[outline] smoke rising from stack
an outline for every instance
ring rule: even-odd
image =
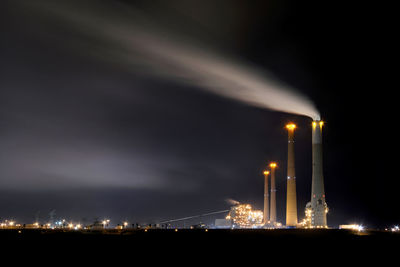
[[[102,2],[97,9],[88,9],[87,0],[73,3],[66,1],[59,1],[55,4],[48,0],[40,0],[29,3],[25,1],[19,1],[24,7],[41,16],[61,23],[71,29],[80,33],[79,38],[75,36],[76,40],[70,40],[69,46],[74,45],[77,50],[87,53],[88,46],[92,57],[114,64],[126,71],[162,77],[171,81],[186,84],[225,97],[236,100],[249,105],[272,110],[307,116],[315,120],[319,119],[319,112],[308,98],[276,79],[270,74],[247,64],[214,53],[197,43],[190,42],[164,31],[159,27],[153,26],[151,21],[138,11],[126,6]]]
[[[240,202],[230,198],[224,200],[229,204],[233,206],[235,205],[239,205],[240,203]]]

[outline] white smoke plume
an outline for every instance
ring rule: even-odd
[[[230,198],[224,200],[230,205],[234,206],[235,205],[239,205],[240,203],[240,202]]]
[[[151,26],[150,20],[134,9],[120,8],[122,6],[106,4],[102,1],[96,1],[96,4],[103,3],[96,9],[88,9],[88,5],[82,3],[88,1],[70,2],[41,0],[43,1],[23,1],[23,3],[38,13],[66,24],[87,37],[92,39],[90,51],[91,55],[116,64],[134,73],[143,73],[160,76],[181,83],[185,83],[204,90],[257,107],[295,114],[304,115],[316,120],[320,118],[318,111],[310,99],[274,78],[267,72],[214,53],[210,50],[195,44],[164,31],[159,27]],[[87,54],[87,44],[81,44]]]

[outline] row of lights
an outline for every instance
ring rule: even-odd
[[[390,229],[386,228],[385,227],[385,231],[398,232],[400,232],[400,227],[397,225],[396,225],[391,228]]]
[[[0,228],[11,227],[16,227],[20,226],[20,224],[16,224],[13,220],[5,220],[4,222],[0,223]]]
[[[43,224],[45,225],[40,225],[37,221],[32,224],[24,225],[24,227],[33,228],[46,228],[50,229],[59,228],[65,228],[73,230],[87,229],[84,227],[79,223],[76,224],[72,223],[66,223],[66,219],[61,219],[63,220],[56,221],[53,226],[49,223]],[[22,227],[22,225],[17,223],[13,220],[4,220],[6,221],[0,223],[0,228],[15,228]],[[101,224],[105,228],[109,225],[110,221],[109,219],[104,219]],[[130,224],[126,221],[124,221],[122,225],[124,229],[125,228]]]
[[[340,224],[339,229],[343,229],[354,230],[360,232],[365,230],[365,227],[362,225],[356,224],[352,224],[350,225],[341,225]]]
[[[150,230],[148,229],[144,229],[144,232],[148,232]],[[174,232],[178,232],[178,229],[176,228],[175,227]],[[208,229],[203,230],[206,232],[208,232]]]

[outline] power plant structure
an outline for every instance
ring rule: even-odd
[[[269,192],[268,177],[270,173],[270,172],[266,170],[263,172],[264,176],[264,203],[263,220],[264,224],[270,223],[269,222]]]
[[[286,125],[288,132],[288,150],[287,173],[287,192],[286,215],[286,226],[297,226],[298,221],[297,214],[297,205],[296,186],[295,165],[294,142],[294,132],[296,125],[291,123],[291,124]]]
[[[323,121],[313,121],[312,126],[312,180],[311,201],[307,203],[305,212],[308,226],[315,228],[327,228],[327,220],[326,215],[328,212],[328,207],[326,201],[324,186],[323,169],[322,141],[322,128],[324,124]]]
[[[322,142],[322,130],[324,123],[322,120],[312,121],[312,176],[311,201],[307,203],[305,211],[305,219],[299,224],[297,210],[297,197],[296,186],[295,163],[294,140],[294,132],[297,126],[291,122],[285,126],[288,131],[287,185],[286,206],[286,227],[293,227],[322,228],[327,228],[327,220],[326,216],[328,212],[328,207],[326,202],[324,186],[323,169]],[[264,212],[263,216],[264,226],[271,227],[276,227],[277,223],[276,212],[276,190],[275,171],[277,164],[273,162],[269,164],[270,171],[266,170],[263,172],[265,181],[264,186]],[[268,192],[268,178],[269,174],[271,178],[271,187]]]
[[[249,204],[239,204],[234,206],[233,206],[228,214],[225,219],[231,221],[232,226],[238,228],[252,228],[261,227],[263,224],[263,212],[260,210],[253,210],[252,206]]]
[[[312,178],[311,201],[307,203],[305,211],[305,218],[299,224],[297,210],[297,197],[296,186],[295,163],[294,140],[294,132],[297,126],[292,123],[285,125],[288,132],[287,178],[286,213],[286,227],[325,228],[327,228],[327,217],[328,209],[325,196],[323,170],[322,141],[322,129],[325,122],[318,120],[312,122]],[[278,166],[276,162],[270,162],[267,169],[263,171],[264,179],[264,211],[253,210],[250,204],[239,204],[233,207],[226,218],[218,221],[218,225],[222,227],[227,226],[242,228],[281,228],[282,224],[277,222],[276,183],[275,171]],[[271,180],[269,189],[269,177]]]
[[[278,165],[274,162],[271,162],[269,166],[271,170],[271,191],[270,210],[270,218],[269,220],[271,224],[275,224],[276,222],[276,192],[275,173],[275,169],[277,166]]]

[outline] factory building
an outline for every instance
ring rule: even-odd
[[[251,205],[249,204],[238,204],[240,205],[233,206],[225,219],[227,220],[231,220],[232,224],[233,227],[238,228],[250,228],[261,227],[263,224],[263,212],[260,210],[253,210]]]
[[[313,121],[312,126],[312,187],[311,200],[306,206],[305,213],[305,217],[302,222],[298,223],[296,182],[295,169],[294,136],[295,124],[289,124],[285,126],[288,131],[288,151],[287,174],[286,218],[286,227],[327,228],[327,219],[326,217],[328,210],[325,197],[323,171],[322,144],[322,135],[323,121]],[[251,205],[247,204],[239,204],[232,207],[228,215],[225,219],[217,219],[215,225],[216,227],[225,228],[231,227],[236,228],[258,228],[256,227],[272,228],[281,227],[281,224],[277,222],[276,213],[276,190],[275,171],[278,163],[272,162],[268,165],[269,169],[264,171],[264,210],[262,211],[252,209]],[[271,180],[269,189],[269,176]]]
[[[232,220],[228,219],[216,219],[215,222],[215,228],[220,229],[224,229],[231,228],[232,226]]]

